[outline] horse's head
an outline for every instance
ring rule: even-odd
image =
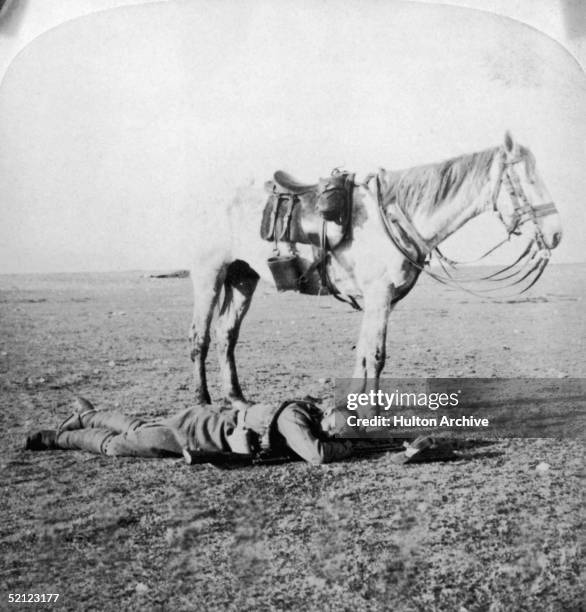
[[[526,148],[515,142],[509,132],[507,132],[497,160],[496,180],[492,200],[493,207],[510,234],[519,233],[522,227],[530,226],[535,240],[540,248],[553,249],[559,244],[562,234],[561,224],[559,214],[545,185],[538,173],[534,155]]]

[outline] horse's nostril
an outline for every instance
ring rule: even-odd
[[[560,243],[562,234],[560,233],[562,232],[555,232],[552,237],[552,248],[555,248]]]

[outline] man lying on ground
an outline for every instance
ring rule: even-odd
[[[273,406],[265,404],[249,404],[239,401],[233,402],[231,408],[223,409],[201,405],[183,410],[171,417],[154,421],[146,421],[115,411],[97,410],[87,399],[77,398],[74,402],[74,413],[56,430],[42,430],[27,436],[25,448],[31,450],[76,449],[112,456],[157,457],[179,457],[183,455],[189,463],[217,459],[231,453],[235,456],[253,457],[263,453],[267,456],[292,456],[316,465],[343,459],[353,454],[357,444],[349,440],[330,437],[322,427],[323,412],[309,401],[296,400]]]
[[[352,440],[332,437],[327,433],[335,428],[335,411],[324,413],[312,402],[305,400],[291,400],[275,406],[234,401],[230,408],[219,408],[207,405],[200,405],[183,410],[169,418],[147,421],[125,415],[118,411],[98,410],[86,399],[79,397],[74,400],[74,413],[55,430],[42,430],[28,435],[25,445],[26,450],[82,450],[112,456],[157,457],[184,457],[188,463],[223,461],[233,458],[283,458],[302,459],[312,464],[317,465],[343,459],[355,454],[368,454],[401,448],[396,442],[385,440]],[[399,463],[411,462],[435,447],[435,439],[421,435],[394,458]]]

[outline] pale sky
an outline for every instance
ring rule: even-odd
[[[234,187],[253,178],[262,183],[279,166],[309,180],[339,165],[360,172],[431,162],[500,144],[506,129],[536,154],[539,169],[561,212],[565,235],[553,261],[583,261],[586,209],[586,78],[576,59],[584,61],[584,7],[569,0],[506,0],[433,3],[381,1],[239,1],[233,0],[147,3],[109,0],[23,0],[0,15],[0,128],[0,273],[185,267],[198,200],[213,191],[219,175],[233,177]],[[472,255],[483,228],[454,237],[456,254]],[[466,9],[461,6],[481,6],[495,14]],[[530,28],[497,14],[524,19]]]

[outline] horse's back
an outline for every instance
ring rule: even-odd
[[[247,185],[222,189],[205,199],[199,200],[193,207],[193,239],[190,256],[192,269],[197,270],[200,266],[228,264],[238,259],[245,261],[254,268],[263,267],[271,247],[260,238],[260,223],[262,212],[267,196],[262,180],[256,184],[251,182]],[[263,270],[257,270],[260,274]]]

